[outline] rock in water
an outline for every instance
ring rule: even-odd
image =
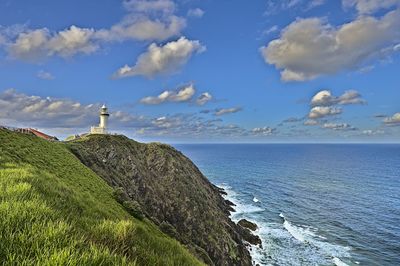
[[[162,226],[167,234],[176,235],[176,239],[187,246],[196,256],[207,264],[224,265],[251,265],[251,258],[243,240],[253,243],[261,243],[248,231],[243,233],[244,229],[230,220],[228,211],[232,209],[231,204],[225,201],[221,195],[221,190],[212,184],[208,180],[191,161],[180,152],[168,145],[158,143],[142,144],[122,136],[100,135],[91,135],[86,138],[68,143],[70,150],[87,166],[95,172],[114,188],[123,189],[130,199],[138,203],[143,213],[157,224]],[[108,163],[103,163],[104,158]]]
[[[258,229],[258,228],[257,224],[256,224],[245,219],[240,219],[242,220],[239,220],[238,224],[244,228],[250,229],[250,230],[254,231]]]

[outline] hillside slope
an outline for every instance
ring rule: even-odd
[[[80,140],[67,143],[73,153],[85,164],[115,188],[119,188],[124,192],[126,197],[137,202],[149,217],[166,232],[190,248],[192,252],[208,264],[225,265],[251,265],[251,259],[241,235],[242,229],[230,220],[229,215],[230,206],[222,197],[219,190],[207,180],[193,163],[181,153],[168,145],[156,143],[142,144],[121,136],[92,135]]]
[[[0,265],[201,265],[201,263],[178,242],[160,231],[154,224],[146,219],[137,219],[130,215],[114,198],[112,188],[91,170],[84,165],[66,148],[65,144],[48,142],[36,137],[0,129]]]

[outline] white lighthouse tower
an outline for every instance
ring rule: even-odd
[[[93,134],[108,134],[107,129],[108,131],[108,120],[109,116],[108,109],[106,106],[107,105],[103,105],[100,110],[100,123],[98,127],[94,126],[91,127],[91,129],[90,133]]]

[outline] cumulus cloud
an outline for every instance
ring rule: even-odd
[[[393,116],[385,118],[383,121],[386,125],[400,125],[400,113],[395,113]]]
[[[400,5],[400,0],[342,0],[342,4],[344,8],[349,9],[347,8],[355,7],[357,11],[361,14],[369,14],[373,13],[382,9],[386,9],[391,8],[391,7]]]
[[[26,60],[36,60],[55,55],[65,57],[69,57],[79,53],[84,54],[89,54],[95,52],[99,46],[91,39],[94,33],[94,29],[82,28],[71,26],[70,28],[53,34],[46,28],[29,31],[20,33],[14,42],[9,47],[9,52],[14,58]]]
[[[205,92],[201,94],[196,100],[196,104],[201,106],[206,104],[208,102],[212,100],[213,99],[212,95],[208,92]]]
[[[133,0],[131,1],[124,1],[123,5],[129,13],[119,22],[113,25],[109,28],[96,29],[90,28],[83,28],[73,25],[66,29],[57,32],[51,31],[46,28],[30,29],[24,25],[13,25],[6,28],[0,26],[0,47],[4,46],[10,56],[14,58],[32,62],[39,61],[51,56],[71,57],[80,54],[90,54],[98,50],[102,44],[110,42],[130,40],[149,41],[162,41],[180,35],[181,31],[186,25],[186,19],[174,15],[176,7],[174,2],[169,0],[157,0],[153,1],[141,0]]]
[[[332,95],[331,91],[327,90],[321,90],[312,97],[311,101],[311,105],[314,106],[330,106],[338,104],[342,105],[353,104],[365,104],[366,102],[365,100],[361,98],[361,94],[354,90],[350,90],[345,92],[345,93],[338,97]]]
[[[203,17],[203,16],[205,12],[203,10],[199,8],[194,8],[196,9],[189,9],[187,15],[190,17],[200,18]]]
[[[316,106],[312,108],[309,113],[308,116],[310,119],[316,119],[323,118],[323,117],[336,115],[342,113],[342,109],[340,108],[331,107],[325,106]]]
[[[214,115],[216,116],[220,116],[228,114],[236,113],[242,111],[242,108],[240,107],[233,107],[231,108],[219,108],[214,110]]]
[[[56,78],[49,72],[43,71],[45,70],[40,70],[39,72],[38,70],[37,77],[44,80],[52,80]]]
[[[163,21],[152,19],[146,16],[132,16],[126,18],[118,24],[114,25],[109,29],[105,29],[99,30],[96,34],[96,38],[105,41],[112,42],[110,41],[138,40],[144,41],[149,40],[156,40],[160,41],[165,40],[171,37],[179,35],[181,31],[186,25],[185,19],[172,15],[163,19]]]
[[[276,129],[275,128],[267,127],[259,127],[257,128],[253,128],[251,131],[252,134],[255,135],[260,136],[258,135],[266,136],[274,134],[276,131]]]
[[[317,18],[298,19],[282,30],[280,38],[273,40],[266,46],[260,48],[263,57],[268,64],[275,65],[276,68],[281,70],[281,78],[285,81],[301,81],[310,80],[322,75],[333,74],[346,69],[355,69],[361,67],[368,62],[384,56],[389,56],[393,51],[393,47],[400,42],[400,10],[395,10],[388,13],[381,18],[376,18],[369,16],[361,16],[351,22],[335,27],[325,22],[325,19]]]
[[[120,22],[107,29],[101,29],[96,33],[96,37],[104,41],[119,41],[130,40],[153,41],[155,40],[160,41],[168,39],[172,37],[180,35],[181,30],[186,27],[186,21],[184,18],[174,15],[176,8],[175,2],[168,0],[156,0],[152,1],[144,0],[132,0],[130,1],[124,1],[123,5],[130,13],[123,18]]]
[[[160,46],[154,43],[149,46],[147,51],[139,56],[135,65],[131,66],[126,65],[119,69],[113,76],[115,78],[120,78],[139,75],[150,77],[162,74],[168,74],[176,72],[191,58],[194,53],[202,53],[206,48],[196,40],[189,40],[184,37],[182,37],[177,40],[169,42],[164,45]]]
[[[153,105],[160,104],[166,102],[186,102],[190,100],[192,100],[191,99],[195,93],[195,89],[193,85],[189,84],[177,90],[173,91],[169,91],[167,90],[163,92],[157,96],[151,96],[143,98],[139,101],[142,102],[140,103]]]
[[[355,128],[349,124],[345,123],[324,123],[322,127],[326,129],[330,129],[339,131],[340,130],[356,130],[356,128]]]
[[[0,120],[11,123],[17,122],[29,125],[30,126],[53,127],[63,127],[68,128],[73,127],[88,126],[96,120],[97,115],[100,105],[90,104],[86,105],[66,99],[61,99],[45,98],[38,96],[31,96],[21,93],[20,93],[13,89],[8,89],[0,94],[0,108],[2,111],[0,114]]]
[[[35,127],[49,130],[53,132],[73,134],[88,131],[90,126],[98,123],[98,115],[101,103],[85,104],[69,99],[33,96],[18,92],[13,89],[9,89],[0,93],[0,125],[10,126],[31,127]],[[156,117],[150,117],[128,113],[123,111],[110,108],[111,113],[110,120],[110,130],[115,131],[122,130],[144,136],[147,138],[157,137],[178,138],[186,137],[192,140],[195,138],[221,138],[225,140],[228,137],[232,138],[252,135],[252,131],[233,124],[224,124],[222,120],[218,118],[207,119],[191,113],[181,114],[167,115]]]

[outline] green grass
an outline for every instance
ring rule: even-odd
[[[61,143],[48,142],[36,137],[0,129],[0,265],[202,265],[180,243],[164,234],[153,224],[146,219],[138,220],[128,214],[124,208],[113,198],[112,189],[98,176],[83,164]]]

